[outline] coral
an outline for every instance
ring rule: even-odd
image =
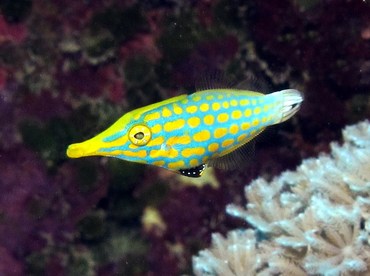
[[[260,178],[245,187],[245,194],[248,201],[246,208],[231,204],[227,206],[227,213],[247,221],[253,228],[233,230],[224,238],[218,234],[212,235],[213,247],[200,252],[198,256],[193,257],[193,267],[196,275],[270,275],[274,274],[293,275],[369,275],[370,265],[370,121],[366,121],[347,127],[343,130],[344,143],[340,146],[337,142],[331,143],[331,154],[322,154],[317,158],[306,159],[295,171],[287,171],[269,182]]]

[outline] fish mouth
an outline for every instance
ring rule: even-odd
[[[81,143],[75,143],[77,144],[72,144],[68,146],[66,153],[69,158],[78,158],[86,155],[85,154],[85,153],[82,147],[81,148]]]

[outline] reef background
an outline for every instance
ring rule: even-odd
[[[0,4],[0,275],[168,275],[191,274],[191,256],[209,245],[212,232],[224,233],[247,223],[227,216],[224,210],[227,203],[245,205],[244,186],[259,175],[269,179],[287,169],[294,169],[302,159],[328,151],[330,141],[341,139],[341,130],[344,126],[370,117],[370,2],[361,0],[219,1],[146,1],[92,0],[88,1],[2,0]],[[240,171],[212,171],[199,183],[160,169],[112,159],[94,157],[74,160],[67,159],[64,152],[68,144],[86,139],[101,131],[127,111],[183,93],[191,93],[198,75],[206,74],[218,69],[237,81],[252,75],[267,85],[271,91],[292,87],[304,91],[305,101],[299,113],[292,120],[271,129],[257,141],[255,158]]]

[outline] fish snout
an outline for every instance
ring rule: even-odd
[[[79,143],[72,144],[68,146],[66,153],[69,158],[78,158],[82,157],[89,156],[97,155],[97,152],[99,148],[97,145],[90,140],[89,140]]]
[[[68,146],[66,153],[69,158],[78,158],[84,156],[85,156],[83,148],[81,145],[83,143],[76,143]]]

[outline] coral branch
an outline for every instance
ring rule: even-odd
[[[218,234],[212,235],[213,247],[200,252],[198,256],[193,257],[193,268],[196,275],[308,275],[368,275],[370,268],[370,187],[370,124],[368,120],[356,125],[347,127],[343,131],[344,142],[341,146],[337,143],[331,143],[331,155],[322,154],[318,158],[304,160],[297,170],[284,173],[269,183],[261,178],[254,181],[245,189],[248,202],[246,209],[232,204],[227,207],[227,213],[245,220],[256,229],[233,230],[224,238]]]

